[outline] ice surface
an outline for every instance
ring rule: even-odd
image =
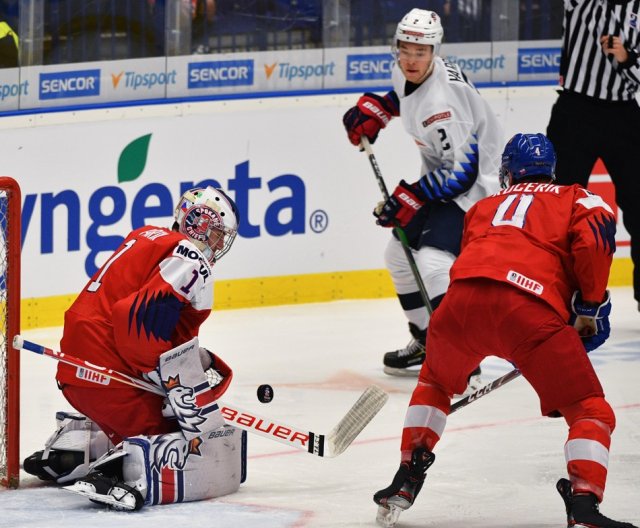
[[[214,312],[203,328],[200,342],[218,353],[234,368],[235,378],[224,400],[317,432],[329,432],[368,384],[377,384],[390,393],[389,402],[349,449],[335,459],[321,459],[254,435],[249,437],[248,479],[238,493],[219,499],[196,503],[145,508],[136,514],[111,512],[23,473],[20,490],[0,491],[0,528],[9,527],[196,527],[230,526],[236,528],[376,527],[373,492],[389,484],[398,464],[399,438],[407,404],[416,379],[394,378],[382,373],[381,354],[405,344],[410,337],[401,311],[395,299],[380,299]],[[480,528],[565,528],[564,506],[555,489],[555,481],[565,474],[563,447],[567,430],[563,420],[540,418],[535,394],[521,377],[451,416],[424,488],[414,507],[402,514],[397,527]],[[612,443],[608,485],[602,512],[614,518],[640,524],[640,318],[630,288],[613,288],[612,338],[591,356],[618,419]],[[54,427],[56,410],[70,409],[54,384],[55,360],[22,352],[21,458],[41,448]],[[25,332],[27,338],[57,349],[61,328]],[[483,362],[483,381],[487,382],[508,371],[511,366],[495,358]],[[273,386],[275,397],[271,404],[260,404],[255,391],[263,382]]]

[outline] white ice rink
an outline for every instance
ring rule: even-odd
[[[206,502],[145,508],[137,513],[114,513],[23,474],[19,491],[0,491],[0,527],[100,528],[154,527],[312,528],[325,527],[376,527],[373,492],[389,484],[398,466],[399,437],[406,407],[416,379],[388,377],[381,370],[382,353],[405,344],[409,336],[397,300],[383,299],[214,312],[201,333],[201,342],[222,356],[234,368],[235,378],[225,400],[316,432],[328,432],[368,385],[376,384],[390,392],[389,402],[349,449],[337,458],[321,459],[251,434],[249,438],[248,479],[237,494]],[[479,528],[565,528],[564,503],[555,490],[556,479],[566,474],[563,453],[566,430],[564,420],[540,418],[536,397],[522,377],[450,416],[444,437],[436,449],[437,457],[415,506],[402,515],[398,527]],[[613,289],[612,338],[591,356],[618,419],[612,442],[608,486],[601,512],[611,517],[640,524],[640,319],[630,288]],[[55,360],[22,352],[21,459],[39,449],[54,427],[56,410],[70,409],[54,384]],[[25,332],[27,338],[57,349],[61,328]],[[488,382],[509,370],[505,363],[491,358],[483,363],[483,382]],[[264,382],[274,386],[275,400],[267,405],[257,402],[256,387]]]

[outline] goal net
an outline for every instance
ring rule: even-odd
[[[1,326],[0,345],[0,482],[3,486],[18,487],[19,476],[19,353],[12,348],[13,337],[20,331],[20,262],[21,240],[20,215],[21,201],[20,189],[16,181],[8,177],[0,177],[0,322]]]

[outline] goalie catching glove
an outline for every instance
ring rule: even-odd
[[[609,317],[611,310],[611,305],[610,292],[607,290],[605,294],[605,298],[600,304],[584,302],[579,291],[574,292],[571,302],[572,313],[569,322],[569,324],[575,327],[582,339],[584,345],[587,352],[594,350],[603,344],[608,338],[610,334],[610,326]]]
[[[392,118],[399,116],[399,101],[395,92],[391,91],[383,97],[377,95],[372,93],[366,93],[359,98],[357,105],[353,107],[344,114],[343,119],[343,123],[347,132],[350,142],[354,145],[359,146],[362,136],[366,136],[373,145],[381,128],[385,128]]]
[[[401,180],[399,184],[387,201],[379,204],[374,211],[378,224],[384,227],[406,227],[425,203],[426,197],[418,185],[408,184],[405,180]]]

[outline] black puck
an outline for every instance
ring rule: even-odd
[[[257,396],[258,400],[262,403],[270,403],[273,399],[274,395],[273,390],[271,386],[267,384],[263,384],[258,387],[257,392]]]

